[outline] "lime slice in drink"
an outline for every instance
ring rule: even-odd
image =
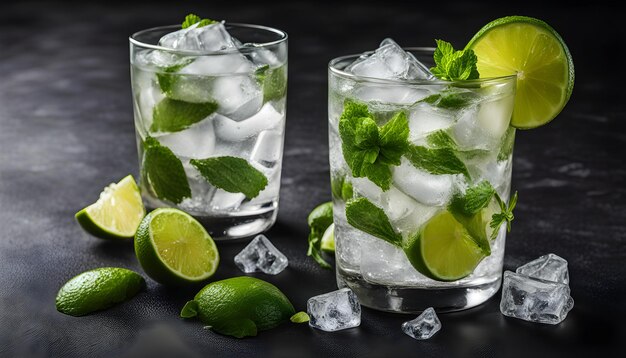
[[[557,116],[569,100],[574,86],[574,67],[572,58],[566,45],[558,33],[546,23],[535,18],[520,16],[509,16],[492,21],[481,29],[471,40],[466,47],[473,49],[478,58],[477,68],[482,78],[503,76],[517,74],[517,89],[511,125],[517,128],[524,129],[534,128],[545,124]]]
[[[105,239],[129,239],[134,236],[138,226],[142,219],[145,215],[145,211],[139,189],[132,176],[129,175],[117,183],[113,183],[106,187],[102,192],[99,199],[93,204],[79,211],[75,216],[79,224],[88,232],[97,237]]]
[[[95,311],[102,310],[131,298],[145,287],[145,280],[138,274],[133,271],[121,268],[109,267],[104,267],[85,272],[69,280],[59,291],[56,298],[56,307],[59,312],[74,316],[81,316]]]
[[[203,323],[209,325],[211,329],[221,334],[233,336],[239,338],[250,336],[256,336],[258,331],[274,328],[280,324],[289,320],[295,313],[294,307],[286,296],[274,285],[256,278],[244,276],[231,278],[210,283],[201,290],[192,301],[188,301],[181,311],[181,317],[188,318],[198,316]]]
[[[173,285],[182,285],[204,281],[214,275],[219,263],[219,253],[213,240],[201,224],[189,215],[179,210],[171,208],[159,208],[148,214],[140,224],[135,237],[135,252],[139,262],[146,273],[153,279],[159,283]]]
[[[411,264],[422,274],[435,280],[442,281],[452,281],[460,279],[471,274],[482,259],[486,256],[483,250],[478,245],[464,225],[458,222],[450,212],[443,211],[428,221],[419,233],[406,242],[404,250]]]
[[[334,223],[333,223],[326,229],[323,235],[321,242],[321,248],[323,251],[335,253],[334,227],[335,229],[335,227]]]

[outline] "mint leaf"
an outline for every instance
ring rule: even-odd
[[[382,209],[371,203],[368,199],[362,197],[350,200],[346,205],[346,215],[348,223],[357,229],[384,240],[396,246],[401,246],[402,242],[402,236],[395,232],[387,216]]]
[[[473,50],[469,49],[455,51],[451,44],[442,40],[436,40],[437,47],[434,53],[434,59],[436,66],[431,68],[431,72],[440,79],[449,81],[466,80],[470,80],[479,78],[479,74],[476,66],[477,58]]]
[[[456,155],[456,152],[450,148],[437,148],[431,149],[420,146],[410,145],[408,150],[405,156],[415,167],[420,168],[432,174],[440,175],[443,174],[462,174],[469,178],[469,174],[465,165]]]
[[[516,129],[512,127],[509,127],[506,132],[499,152],[497,158],[498,161],[503,161],[508,160],[512,153],[513,152]]]
[[[309,315],[305,312],[301,311],[296,313],[290,317],[290,321],[294,323],[305,323],[309,321],[310,319]]]
[[[197,301],[193,300],[191,300],[186,303],[182,309],[180,315],[181,318],[189,318],[196,317],[198,314],[198,305]]]
[[[350,168],[354,177],[366,177],[384,190],[388,190],[391,182],[391,174],[390,165],[399,165],[401,157],[409,147],[408,139],[409,129],[405,112],[400,112],[393,116],[391,120],[382,127],[378,127],[373,116],[368,110],[366,105],[350,101],[345,101],[344,109],[339,122],[339,131],[342,142],[342,150],[344,157]]]
[[[263,91],[263,101],[264,103],[269,101],[282,99],[285,95],[287,90],[287,79],[286,66],[283,66],[271,69],[266,65],[259,67],[255,72],[255,76],[260,83],[262,83]]]
[[[153,108],[153,121],[149,131],[154,132],[175,132],[183,130],[200,121],[216,111],[218,105],[212,102],[202,103],[192,103],[168,98],[164,98]]]
[[[267,186],[268,181],[264,174],[255,168],[242,158],[227,156],[221,157],[213,157],[205,159],[191,159],[190,164],[195,167],[206,180],[211,184],[216,187],[232,193],[243,193],[249,200],[255,197]]]
[[[460,214],[466,216],[471,216],[476,214],[479,212],[489,204],[493,196],[496,192],[492,185],[487,181],[481,181],[480,183],[466,190],[465,195],[456,194],[452,199],[449,206],[449,210],[454,214]]]
[[[450,148],[455,150],[459,150],[457,144],[451,136],[444,130],[438,130],[426,136],[426,141],[431,148]]]
[[[180,77],[182,75],[174,74],[195,60],[192,58],[184,58],[181,62],[171,66],[165,67],[160,67],[156,75],[158,83],[163,93],[167,95],[171,95],[174,85]]]
[[[202,19],[198,16],[194,14],[190,14],[185,17],[185,19],[182,24],[182,29],[188,28],[189,27],[197,23],[199,23],[197,27],[201,27],[216,23],[218,22],[218,21],[207,19]]]
[[[336,177],[331,179],[331,189],[333,196],[335,199],[347,201],[353,197],[353,187],[351,183],[342,175]]]
[[[497,237],[500,226],[506,221],[507,227],[507,232],[510,232],[511,228],[511,223],[514,219],[513,211],[517,203],[518,199],[518,195],[517,190],[513,196],[508,205],[503,201],[497,193],[496,198],[500,207],[501,211],[500,213],[493,214],[490,226],[493,230],[491,239],[493,240]]]
[[[266,64],[261,66],[256,69],[254,74],[256,79],[259,84],[263,84],[265,80],[270,69],[269,65]]]
[[[448,90],[435,94],[431,95],[419,101],[420,102],[424,102],[436,107],[444,109],[459,109],[463,108],[467,106],[474,101],[476,95],[470,92],[461,92]]]
[[[185,198],[191,198],[191,192],[182,163],[170,149],[162,145],[155,139],[151,137],[147,137],[143,144],[144,152],[143,165],[143,169],[150,185],[158,198],[178,204]]]
[[[323,259],[321,249],[321,241],[325,231],[333,222],[333,206],[332,202],[327,202],[317,206],[316,208],[312,210],[307,219],[310,230],[308,238],[308,245],[307,256],[311,256],[320,266],[327,269],[332,267]]]

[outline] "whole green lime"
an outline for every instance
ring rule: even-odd
[[[123,302],[135,296],[139,291],[145,287],[145,279],[135,272],[127,269],[111,267],[104,267],[85,272],[69,280],[59,291],[56,298],[56,307],[59,312],[74,316],[81,316],[96,311],[105,309],[112,306],[117,303]]]
[[[257,332],[273,328],[284,322],[288,321],[295,312],[294,307],[286,296],[275,286],[257,278],[242,276],[214,282],[207,285],[195,296],[194,300],[188,302],[183,308],[180,315],[184,318],[198,317],[204,323],[220,334],[228,335],[240,338],[248,336],[256,336]]]

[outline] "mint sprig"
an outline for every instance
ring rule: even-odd
[[[144,156],[143,161],[143,177],[147,178],[149,183],[156,195],[160,199],[167,200],[177,204],[192,196],[188,181],[182,163],[170,149],[160,144],[155,138],[147,137],[143,143]]]
[[[368,110],[366,105],[350,101],[345,101],[344,109],[339,122],[339,131],[342,141],[342,149],[344,157],[350,168],[354,177],[366,177],[384,190],[389,190],[392,175],[389,165],[399,165],[401,157],[406,151],[409,145],[408,138],[409,132],[408,121],[405,112],[398,112],[382,127],[378,126],[373,116]]]
[[[191,159],[190,164],[195,167],[206,180],[211,184],[216,187],[232,193],[243,193],[249,200],[255,197],[267,186],[268,181],[265,175],[242,158],[227,156],[221,157],[213,157],[205,159]]]
[[[372,203],[364,197],[349,200],[346,206],[346,217],[349,224],[357,229],[376,237],[384,240],[394,245],[398,246],[402,246],[402,236],[395,232],[388,217],[383,210]]]
[[[189,127],[205,118],[217,110],[217,104],[213,102],[199,103],[192,103],[168,98],[164,98],[153,108],[153,121],[150,128],[150,132],[168,132],[168,133],[180,131]]]
[[[198,16],[194,14],[190,14],[185,17],[185,19],[182,24],[182,29],[185,29],[197,23],[199,23],[197,27],[201,27],[217,23],[218,21],[213,20],[209,19],[203,19]]]
[[[514,219],[513,211],[517,203],[518,199],[518,194],[516,190],[508,205],[496,194],[496,199],[500,207],[501,211],[500,213],[493,214],[490,226],[493,230],[491,238],[492,240],[496,238],[498,234],[501,225],[506,222],[507,228],[507,232],[510,232],[511,228],[511,223]]]
[[[455,51],[452,45],[448,42],[441,40],[436,40],[437,47],[434,53],[434,59],[436,66],[430,69],[433,75],[440,79],[450,81],[466,80],[479,79],[479,74],[477,67],[477,57],[472,49],[458,50]]]
[[[317,206],[316,208],[312,210],[307,219],[310,230],[308,238],[308,245],[307,256],[311,256],[322,268],[329,269],[331,268],[330,264],[324,260],[322,256],[321,243],[322,238],[325,231],[333,222],[333,206],[332,202],[327,202]]]

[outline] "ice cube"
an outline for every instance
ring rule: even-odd
[[[512,317],[534,322],[549,324],[557,324],[564,320],[574,304],[574,302],[570,295],[570,291],[569,286],[563,283],[536,279],[522,274],[505,271],[500,306],[502,314]]]
[[[178,156],[187,158],[202,159],[209,157],[213,154],[216,140],[213,125],[213,121],[217,115],[214,114],[184,130],[164,135],[158,137],[159,142],[173,151]]]
[[[356,327],[360,325],[361,319],[361,306],[355,294],[348,288],[344,288],[339,290],[316,296],[310,298],[307,303],[307,312],[310,318],[309,325],[314,328],[330,332]]]
[[[227,211],[236,210],[246,198],[244,194],[240,193],[232,193],[225,191],[221,189],[217,189],[214,193],[211,199],[210,204],[211,208],[216,211]]]
[[[197,169],[190,164],[188,160],[183,159],[182,162],[192,194],[190,198],[186,198],[179,204],[179,208],[191,214],[197,213],[199,215],[203,215],[210,203],[210,201],[216,190],[216,188],[209,183],[200,173]]]
[[[354,178],[350,180],[352,184],[354,193],[359,196],[367,198],[372,203],[377,206],[382,207],[383,193],[382,189],[367,178]]]
[[[370,102],[379,102],[384,103],[405,105],[406,104],[412,104],[430,95],[428,90],[409,87],[407,86],[393,86],[389,85],[385,86],[373,85],[363,85],[358,87],[353,91],[353,96],[361,101]]]
[[[492,101],[482,102],[479,104],[462,110],[456,123],[453,127],[452,133],[456,142],[462,150],[471,150],[475,149],[494,150],[498,148],[509,125],[513,108],[513,96],[508,96]]]
[[[244,120],[240,121],[236,121],[223,116],[216,118],[215,123],[215,128],[217,136],[222,140],[234,142],[242,141],[250,138],[258,134],[264,130],[269,130],[277,127],[284,121],[284,116],[275,109],[271,103],[266,103],[259,112]]]
[[[441,323],[436,314],[435,310],[431,306],[425,310],[416,318],[410,321],[404,322],[402,325],[402,331],[413,338],[420,340],[429,339],[441,329]]]
[[[257,139],[250,155],[250,160],[259,164],[266,168],[270,168],[274,167],[281,157],[283,144],[283,138],[282,131],[276,130],[265,130],[258,135]]]
[[[513,111],[514,99],[514,95],[507,95],[494,100],[480,102],[477,115],[477,124],[491,136],[498,139],[502,138],[509,126],[509,125]]]
[[[373,237],[361,231],[354,228],[347,223],[345,217],[345,210],[338,212],[335,211],[335,231],[336,259],[340,262],[342,267],[354,270],[358,270],[361,262],[361,245],[363,241]]]
[[[271,170],[262,170],[268,179],[268,183],[266,187],[254,198],[250,202],[251,205],[264,205],[267,203],[278,199],[280,190],[280,186],[281,166],[276,164]]]
[[[361,241],[361,257],[360,270],[361,274],[366,281],[376,284],[387,285],[409,285],[428,281],[428,279],[418,273],[409,262],[403,250],[378,238],[366,237]]]
[[[146,86],[140,86],[139,91],[137,95],[137,99],[136,103],[139,112],[141,116],[142,126],[144,128],[137,128],[143,130],[148,128],[152,125],[154,108],[157,103],[161,102],[165,97],[160,90],[156,84],[151,82],[150,84],[146,84]]]
[[[225,115],[234,120],[243,120],[257,113],[263,104],[263,94],[259,85],[255,79],[248,75],[219,76],[213,79],[211,89],[211,96],[218,104],[218,112]]]
[[[428,134],[438,130],[450,128],[454,124],[455,118],[451,112],[435,108],[425,103],[418,103],[410,109],[408,118],[409,124],[409,140],[415,144],[423,144],[423,138]]]
[[[246,73],[251,72],[254,68],[253,64],[244,56],[238,53],[228,53],[224,54],[219,54],[202,56],[198,56],[189,64],[181,68],[178,73],[182,74],[211,76],[238,73]]]
[[[569,283],[568,264],[566,260],[554,254],[550,253],[550,254],[542,256],[517,268],[516,273],[540,279],[568,284]]]
[[[395,186],[400,190],[414,199],[426,205],[437,206],[443,206],[448,202],[456,187],[458,182],[463,180],[461,175],[434,175],[421,170],[412,165],[406,158],[402,158],[400,166],[394,166],[392,170],[392,178]]]
[[[361,76],[385,79],[399,79],[404,80],[427,79],[432,79],[433,77],[427,67],[422,64],[411,54],[406,52],[396,43],[391,39],[387,38],[381,42],[380,47],[371,54],[362,56],[346,68],[346,71]]]
[[[384,210],[391,222],[397,221],[409,215],[414,211],[416,207],[422,205],[392,185],[390,189],[383,193],[382,202]]]
[[[288,258],[283,254],[270,242],[266,236],[262,235],[258,235],[240,252],[235,256],[234,261],[239,269],[246,273],[250,273],[258,271],[271,275],[275,275],[283,271],[288,265]]]
[[[163,47],[180,50],[210,52],[237,48],[236,45],[226,29],[223,22],[219,22],[205,26],[199,27],[195,24],[185,29],[183,29],[164,35],[159,41],[159,45]]]

